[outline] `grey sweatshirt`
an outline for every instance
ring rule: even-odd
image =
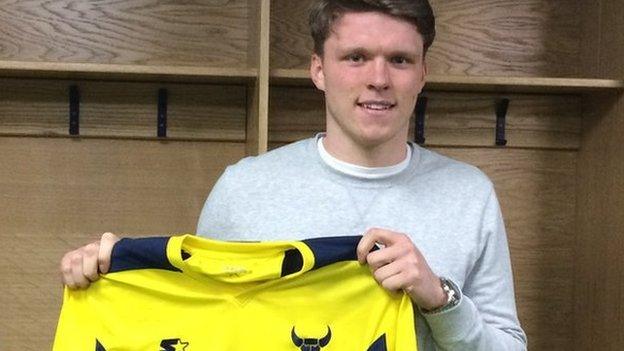
[[[409,235],[416,247],[421,251],[434,273],[452,280],[461,290],[461,300],[457,306],[438,314],[427,314],[415,309],[419,350],[526,350],[526,337],[517,320],[511,265],[505,230],[498,202],[491,181],[478,169],[411,144],[412,156],[408,167],[400,173],[381,179],[364,179],[341,173],[328,165],[319,157],[316,136],[272,151],[257,157],[249,157],[226,169],[207,199],[200,217],[197,230],[198,235],[223,240],[261,241],[272,240],[297,240],[316,237],[363,234],[369,227],[383,228]]]

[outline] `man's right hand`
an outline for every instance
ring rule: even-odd
[[[107,273],[110,267],[111,255],[114,244],[121,239],[114,234],[108,232],[103,234],[100,240],[69,252],[65,254],[61,261],[62,282],[70,289],[83,289],[88,287],[90,283],[99,279],[99,273]]]

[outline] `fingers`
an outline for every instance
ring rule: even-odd
[[[408,287],[404,285],[406,285],[406,280],[403,276],[403,274],[395,274],[391,276],[390,276],[385,279],[380,281],[380,283],[386,290],[395,292],[399,291],[404,290]]]
[[[385,287],[391,290],[397,290],[402,289],[409,290],[414,282],[420,280],[422,272],[417,258],[412,255],[403,253],[409,250],[400,250],[397,254],[387,252],[392,251],[397,251],[393,246],[370,254],[368,260],[371,271],[376,280]],[[385,255],[382,254],[386,251]]]
[[[393,263],[384,265],[376,269],[370,268],[376,281],[379,282],[382,286],[388,290],[396,291],[402,289],[403,280],[400,276],[402,272],[402,268],[398,262],[393,262]]]
[[[81,248],[72,258],[71,263],[72,269],[71,273],[72,279],[75,285],[75,288],[79,289],[83,289],[88,287],[91,282],[88,277],[84,272],[85,267],[84,262],[85,252],[84,248]]]
[[[82,266],[81,268],[77,262],[73,273],[75,279],[80,279],[82,276],[88,280],[87,284],[98,279],[98,252],[100,248],[100,242],[95,242],[82,247]]]
[[[362,263],[367,263],[376,281],[387,290],[395,292],[401,290],[405,291],[418,306],[436,306],[444,295],[439,283],[439,278],[434,274],[423,256],[407,235],[381,229],[370,229],[362,238],[357,248],[358,260]],[[384,245],[382,249],[370,252],[370,250],[376,243]]]
[[[83,273],[83,248],[82,248],[66,253],[61,261],[62,282],[71,289],[78,289],[87,287],[90,283],[87,277]]]
[[[100,241],[94,242],[78,249],[71,251],[64,255],[61,261],[61,267],[62,281],[69,289],[83,289],[88,287],[90,283],[99,279],[99,272],[106,273],[109,269],[112,250],[113,246],[120,239],[112,233],[104,233]]]
[[[372,228],[367,231],[363,236],[358,245],[357,250],[358,261],[362,264],[367,263],[367,257],[373,247],[377,244],[381,244],[386,247],[392,246],[398,239],[397,235],[398,236],[403,234],[394,233],[390,231],[382,229],[376,228]]]
[[[72,289],[76,288],[76,284],[72,276],[72,271],[71,267],[72,267],[71,263],[74,251],[66,253],[63,257],[61,261],[60,269],[62,276],[62,283]]]
[[[102,235],[100,242],[100,246],[98,256],[99,271],[103,274],[107,273],[110,268],[110,264],[111,260],[112,250],[116,242],[120,240],[115,234],[108,232]]]
[[[407,250],[404,248],[397,245],[387,246],[382,249],[375,251],[369,253],[366,257],[366,262],[373,271],[378,269],[381,267],[391,264],[396,261],[400,258],[407,254]]]

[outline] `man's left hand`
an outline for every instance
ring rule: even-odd
[[[416,305],[425,310],[432,310],[442,306],[447,302],[446,294],[442,288],[439,277],[433,273],[422,254],[407,235],[379,228],[372,228],[366,232],[356,248],[359,262],[368,264],[376,280],[386,289],[390,291],[404,290]],[[375,244],[381,244],[382,249],[370,252]]]

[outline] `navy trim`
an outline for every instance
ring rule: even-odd
[[[291,249],[286,251],[285,252],[285,256],[283,260],[282,265],[281,277],[298,272],[303,268],[303,257],[301,253],[298,249]]]
[[[180,272],[180,270],[172,265],[167,258],[167,245],[170,237],[152,237],[148,238],[139,238],[135,239],[125,238],[119,241],[114,245],[111,257],[111,265],[109,273],[128,270],[145,269],[161,269]]]
[[[317,269],[336,262],[357,260],[357,246],[362,237],[363,236],[342,236],[338,237],[326,237],[302,240],[312,251],[315,257],[315,266],[311,269]],[[378,249],[375,245],[371,251]]]
[[[103,345],[99,342],[100,341],[96,339],[95,351],[106,351],[106,350]]]
[[[386,340],[386,334],[384,334],[378,338],[367,350],[368,351],[386,351],[388,350]]]

